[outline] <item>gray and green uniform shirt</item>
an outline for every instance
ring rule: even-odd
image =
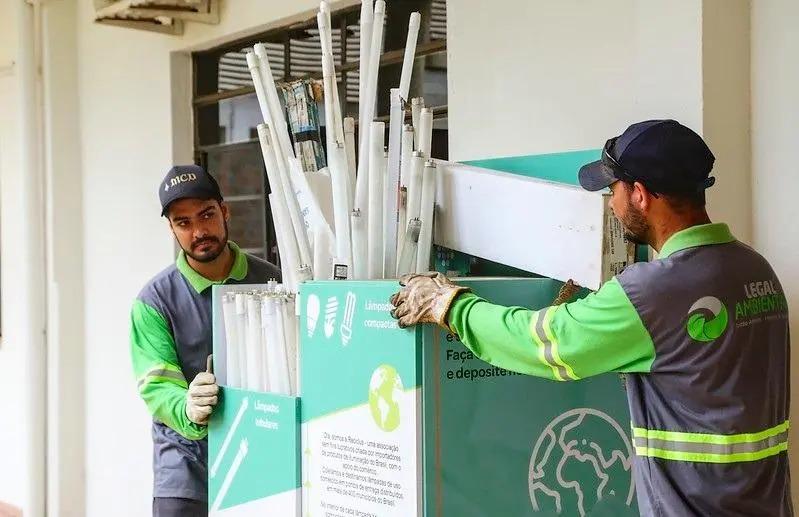
[[[154,445],[154,497],[177,497],[203,501],[207,500],[207,428],[189,421],[185,411],[188,384],[200,372],[205,370],[207,357],[212,351],[211,285],[222,283],[263,283],[271,279],[280,280],[280,271],[274,265],[244,253],[232,242],[228,242],[235,258],[228,278],[222,282],[214,282],[203,277],[190,267],[182,250],[174,264],[157,275],[140,292],[131,310],[131,354],[139,392],[153,416],[152,434]]]
[[[632,265],[582,300],[534,311],[493,305],[470,293],[457,297],[450,311],[447,322],[469,349],[486,362],[514,371],[560,381],[569,381],[609,372],[625,373],[635,452],[634,471],[641,515],[670,516],[792,515],[787,447],[789,408],[789,336],[787,302],[779,281],[766,259],[734,238],[725,224],[693,226],[672,236],[664,245],[658,260]]]

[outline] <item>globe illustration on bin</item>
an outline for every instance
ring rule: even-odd
[[[567,411],[551,421],[535,441],[529,468],[529,492],[533,510],[549,515],[584,516],[624,515],[631,511],[634,494],[634,482],[632,472],[632,451],[629,436],[615,420],[603,412],[590,408],[578,408]]]
[[[369,405],[371,414],[378,427],[384,431],[389,432],[393,431],[400,425],[400,409],[399,404],[403,391],[402,380],[394,367],[385,364],[378,367],[373,373],[370,381],[369,392]]]

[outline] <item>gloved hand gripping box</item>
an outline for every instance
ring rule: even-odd
[[[230,358],[222,304],[223,297],[229,292],[266,288],[260,285],[222,285],[213,287],[213,328],[214,372],[220,387],[220,399],[210,419],[208,436],[209,504],[210,515],[231,516],[274,515],[291,517],[300,515],[300,500],[301,494],[299,420],[300,402],[298,397],[236,387],[231,387],[231,367],[236,365]],[[240,380],[235,382],[236,386],[247,385]]]
[[[453,335],[430,325],[400,330],[390,315],[389,296],[399,288],[395,281],[309,282],[301,286],[300,311],[302,406],[303,516],[371,516],[376,517],[443,516],[608,515],[618,516],[637,515],[634,493],[629,415],[621,381],[615,373],[565,384],[517,374],[490,365],[474,357]],[[478,294],[495,303],[539,309],[552,303],[562,283],[549,279],[492,279],[458,279]]]

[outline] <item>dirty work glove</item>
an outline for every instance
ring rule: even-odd
[[[390,303],[395,307],[391,312],[391,316],[399,320],[399,326],[403,328],[420,323],[435,323],[448,329],[446,317],[453,300],[461,293],[471,291],[468,287],[459,286],[453,283],[443,274],[436,272],[427,273],[403,275],[400,279],[401,290],[390,298]]]
[[[551,304],[554,306],[560,305],[569,301],[574,295],[578,293],[581,287],[577,284],[570,278],[560,289],[558,294]]]
[[[198,373],[189,386],[186,403],[186,413],[190,421],[200,425],[207,425],[209,417],[218,400],[218,392],[219,388],[216,382],[215,376],[211,373],[210,360],[210,356],[209,358],[207,371]]]

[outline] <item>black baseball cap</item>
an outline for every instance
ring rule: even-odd
[[[196,165],[178,165],[172,167],[168,172],[159,189],[159,194],[162,210],[161,216],[165,215],[170,204],[177,200],[186,198],[207,199],[215,199],[221,202],[223,198],[216,180],[201,167]]]
[[[690,193],[703,191],[715,183],[715,178],[709,176],[716,158],[699,135],[687,127],[674,120],[648,120],[631,125],[622,134],[607,141],[600,160],[584,165],[579,171],[579,180],[582,187],[590,191],[597,191],[605,188],[617,181],[639,182],[652,192],[668,194]]]

